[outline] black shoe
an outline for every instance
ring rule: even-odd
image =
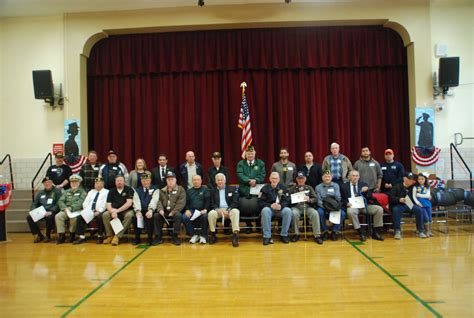
[[[177,236],[173,235],[172,240],[171,239],[172,244],[177,246],[181,245],[181,241]]]
[[[338,239],[338,233],[333,231],[330,236],[332,241],[337,241]]]
[[[51,242],[51,238],[48,234],[47,237],[46,235],[43,241],[44,243],[48,243]]]
[[[141,242],[140,238],[135,237],[132,241],[132,245],[139,245]]]
[[[98,238],[96,244],[103,244],[104,238],[103,236],[98,236]]]
[[[358,231],[360,239],[361,243],[362,242],[366,241],[366,236],[365,232],[361,229],[358,230]]]
[[[326,231],[325,231],[322,236],[322,240],[325,241],[329,239],[329,233]]]
[[[73,243],[75,240],[75,233],[70,233],[69,243]]]
[[[56,243],[57,244],[61,244],[65,243],[65,235],[64,233],[60,233],[58,236]]]
[[[384,237],[376,230],[375,229],[372,235],[372,239],[382,241],[384,241]]]
[[[282,241],[284,244],[288,244],[290,241],[289,236],[280,236],[281,243]]]
[[[208,242],[210,243],[208,244],[215,244],[217,241],[216,233],[215,232],[211,232],[209,238]]]
[[[263,238],[263,245],[267,245],[272,244],[274,243],[272,239],[270,238]]]
[[[300,235],[296,234],[292,236],[291,241],[292,242],[297,242],[299,240],[299,236]]]
[[[246,227],[244,230],[245,234],[251,234],[252,232],[252,228],[250,227]]]
[[[36,236],[34,242],[34,243],[38,243],[42,241],[43,241],[44,237],[41,233],[37,235]]]
[[[75,245],[81,244],[86,242],[85,238],[80,238],[76,240],[72,243]]]
[[[163,243],[163,241],[161,237],[162,236],[158,236],[156,237],[155,238],[151,243],[152,246],[156,246]]]
[[[234,247],[238,247],[239,245],[239,237],[237,232],[235,233],[233,233],[232,236],[232,246]]]
[[[323,240],[322,239],[320,236],[316,236],[318,237],[315,237],[315,241],[317,244],[322,245],[323,244]]]

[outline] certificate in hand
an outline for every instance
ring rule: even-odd
[[[264,185],[265,184],[258,184],[254,187],[250,187],[250,195],[259,195],[260,192]]]
[[[200,211],[196,209],[190,219],[190,221],[193,221],[201,215],[201,212]]]
[[[123,230],[124,228],[119,218],[118,217],[116,218],[111,220],[110,223],[112,227],[115,234],[116,234]]]
[[[351,208],[365,208],[365,205],[363,197],[359,196],[357,197],[350,197],[349,200],[350,205],[351,203]]]
[[[414,204],[408,195],[406,195],[405,198],[405,203],[411,211],[413,208]]]
[[[298,192],[293,194],[291,194],[291,203],[294,204],[298,203],[305,202],[306,194],[303,190],[302,192]]]
[[[72,212],[68,211],[67,214],[70,219],[75,218],[80,215],[81,215],[81,212]]]
[[[43,206],[41,206],[35,209],[30,211],[29,213],[32,218],[34,222],[36,222],[40,220],[45,217],[46,210],[45,209]]]
[[[81,213],[81,215],[86,223],[87,224],[92,221],[93,217],[94,219],[94,214],[90,208],[85,208]]]
[[[137,226],[138,228],[143,229],[144,227],[144,218],[142,214],[141,216],[137,217]]]
[[[340,224],[341,215],[340,211],[331,211],[329,217],[329,221],[334,224]]]

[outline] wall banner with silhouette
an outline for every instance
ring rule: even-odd
[[[86,157],[80,154],[80,149],[81,143],[79,131],[80,127],[80,119],[66,119],[64,122],[64,139],[65,137],[64,150],[65,162],[72,168],[73,173],[77,173],[85,162],[86,161]]]
[[[441,149],[436,147],[434,144],[434,110],[431,108],[416,107],[415,110],[415,142],[416,146],[413,147],[411,151],[412,155],[412,159],[417,165],[425,168],[434,165],[438,160]]]

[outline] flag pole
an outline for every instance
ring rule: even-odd
[[[240,86],[242,89],[242,98],[244,97],[245,91],[246,86],[247,88],[247,84],[245,81],[241,83]]]

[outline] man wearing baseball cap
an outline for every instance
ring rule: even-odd
[[[416,183],[416,179],[414,174],[408,171],[403,178],[403,183],[394,185],[388,194],[389,198],[390,206],[392,213],[393,225],[395,233],[393,238],[398,240],[401,239],[401,219],[404,211],[409,211],[415,213],[416,225],[418,231],[421,232],[423,231],[423,227],[422,216],[420,207],[415,204],[414,203],[411,211],[407,203],[407,196],[413,202],[412,196],[412,186]]]
[[[58,234],[57,244],[61,244],[65,242],[65,235],[66,221],[69,220],[70,242],[71,244],[75,239],[75,234],[77,222],[77,217],[70,218],[70,213],[75,212],[82,210],[82,205],[86,197],[86,192],[80,185],[82,181],[82,176],[75,174],[70,176],[69,180],[70,182],[70,189],[64,192],[60,199],[59,198],[58,204],[60,211],[55,217],[55,221]]]
[[[60,151],[55,154],[55,164],[49,167],[46,173],[47,177],[52,180],[55,187],[61,190],[65,188],[65,190],[69,188],[69,178],[72,174],[72,170],[69,166],[65,164],[63,155]]]
[[[57,203],[61,195],[61,191],[57,188],[54,187],[52,180],[49,179],[49,177],[45,177],[42,181],[44,189],[38,192],[31,206],[31,210],[38,208],[42,206],[45,208],[46,212],[44,219],[46,223],[46,237],[42,234],[37,222],[41,221],[34,222],[32,217],[29,214],[26,218],[31,232],[35,237],[34,243],[38,243],[44,240],[45,243],[52,241],[50,237],[51,232],[54,228],[55,222],[55,216],[59,209]]]
[[[128,183],[129,174],[127,169],[125,165],[118,161],[118,156],[114,150],[109,150],[107,158],[108,162],[101,166],[99,171],[99,175],[104,179],[104,184],[106,189],[111,189],[115,187],[115,180],[116,176],[121,175],[123,176],[126,184]]]
[[[381,163],[381,169],[383,174],[382,178],[381,193],[388,193],[395,184],[399,184],[403,183],[403,178],[405,174],[405,170],[403,165],[399,162],[394,160],[394,151],[390,148],[385,150],[384,154],[385,158],[385,162]]]
[[[207,174],[207,185],[210,191],[211,191],[217,187],[216,184],[215,176],[219,173],[225,174],[224,175],[227,181],[229,179],[229,175],[228,170],[225,166],[222,165],[222,156],[220,152],[215,152],[212,154],[212,158],[213,166],[208,169]]]

